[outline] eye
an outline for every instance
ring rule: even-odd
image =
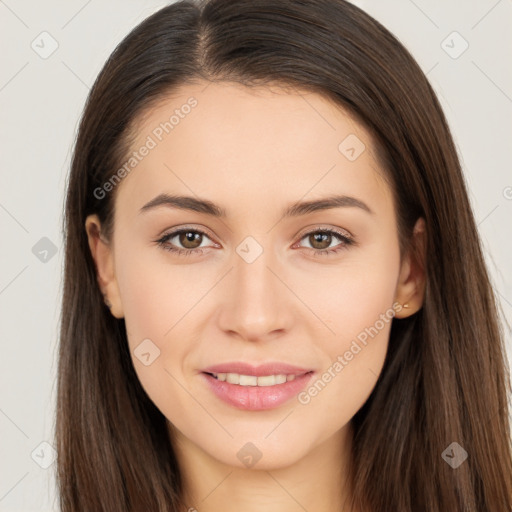
[[[166,234],[156,241],[159,246],[166,250],[180,255],[199,254],[203,254],[203,248],[200,246],[204,238],[209,238],[205,232],[197,229],[185,228],[180,229]],[[173,238],[177,239],[175,243],[170,243]],[[176,246],[176,242],[182,245],[183,248]]]
[[[333,229],[319,228],[304,234],[300,239],[302,240],[306,239],[310,245],[309,249],[313,250],[313,256],[322,256],[339,253],[342,250],[346,249],[348,246],[355,245],[355,240],[348,235]],[[342,243],[339,243],[333,247],[330,246],[335,239],[337,239]]]
[[[182,228],[166,234],[155,242],[165,250],[181,256],[185,256],[193,254],[202,254],[205,247],[212,247],[210,246],[201,246],[204,239],[210,237],[203,231],[198,229],[186,228]],[[311,247],[298,246],[298,248],[305,248],[313,251],[313,256],[323,256],[337,253],[356,243],[354,239],[343,233],[333,229],[321,228],[317,229],[304,234],[300,240],[306,239],[309,243]],[[330,248],[332,242],[337,239],[341,242]],[[176,238],[174,242],[171,241]]]

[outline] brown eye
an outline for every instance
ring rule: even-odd
[[[181,255],[202,254],[204,249],[213,246],[204,246],[203,243],[206,240],[210,240],[210,238],[207,234],[200,230],[196,229],[184,228],[186,229],[180,229],[165,235],[163,237],[156,241],[159,246],[168,251]]]
[[[179,236],[179,241],[183,248],[188,249],[195,249],[201,245],[203,235],[201,233],[193,231],[184,231],[178,234],[178,238]]]
[[[332,229],[319,228],[303,235],[301,241],[306,240],[309,246],[299,245],[299,249],[301,247],[313,252],[315,256],[335,254],[344,249],[356,244],[354,239],[347,235]],[[337,240],[339,243],[332,245]]]
[[[320,232],[310,233],[309,238],[308,238],[312,248],[315,249],[321,250],[325,249],[329,247],[332,241],[332,235],[327,233]]]

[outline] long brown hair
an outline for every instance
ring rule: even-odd
[[[508,402],[510,381],[497,302],[489,279],[462,171],[447,122],[432,87],[411,55],[388,30],[358,8],[343,0],[184,0],[165,7],[143,21],[117,47],[101,71],[89,95],[79,127],[68,184],[64,218],[65,262],[60,341],[56,430],[58,480],[62,512],[181,511],[182,482],[166,424],[166,419],[141,388],[130,357],[124,322],[113,317],[103,303],[84,226],[87,214],[96,213],[111,235],[115,192],[101,199],[93,192],[112,176],[125,159],[139,115],[181,85],[199,80],[232,81],[252,87],[278,83],[318,93],[335,101],[371,132],[380,163],[394,192],[401,251],[407,250],[414,224],[420,215],[427,222],[426,287],[423,309],[408,318],[393,321],[385,365],[371,396],[353,418],[354,436],[351,472],[354,505],[370,511],[493,512],[512,511],[512,456]],[[467,460],[454,469],[441,456],[454,441],[468,453]]]

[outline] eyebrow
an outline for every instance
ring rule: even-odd
[[[162,206],[184,210],[197,212],[220,218],[226,218],[227,214],[226,210],[220,206],[208,200],[190,196],[172,195],[163,193],[157,196],[146,204],[140,209],[139,213],[143,213]],[[332,195],[327,197],[315,200],[298,202],[292,204],[285,209],[282,213],[283,218],[300,216],[317,211],[343,207],[355,207],[363,210],[370,214],[374,214],[370,207],[362,201],[354,197],[343,195]]]

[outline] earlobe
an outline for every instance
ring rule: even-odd
[[[104,299],[105,304],[110,310],[113,316],[117,318],[124,318],[121,301],[115,273],[113,248],[111,243],[105,239],[101,232],[101,223],[97,215],[90,215],[86,218],[85,227],[88,239],[89,248],[96,267],[96,273],[98,285]]]
[[[419,218],[415,225],[409,251],[404,257],[401,267],[395,295],[395,300],[397,304],[395,318],[405,318],[412,315],[421,309],[423,305],[426,283],[426,235],[427,237],[425,222],[423,218]]]

